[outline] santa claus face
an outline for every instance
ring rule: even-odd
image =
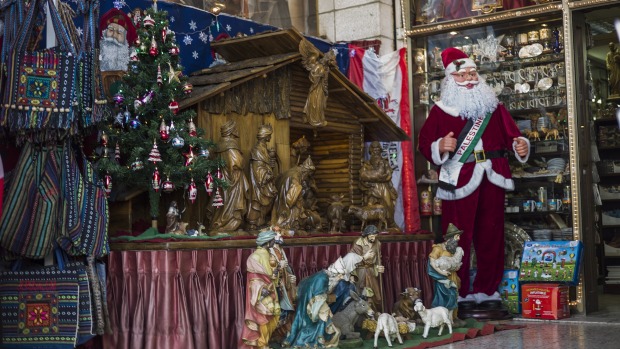
[[[460,86],[468,89],[472,89],[479,83],[479,79],[478,74],[476,68],[470,67],[472,68],[464,68],[456,72],[451,74],[456,84]]]
[[[106,29],[103,35],[107,38],[112,38],[117,42],[120,44],[124,44],[126,39],[126,29],[122,26],[116,23],[110,23]]]

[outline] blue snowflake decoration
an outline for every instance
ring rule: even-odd
[[[198,28],[197,27],[196,21],[195,23],[192,19],[189,24],[190,29],[193,31],[194,31]]]

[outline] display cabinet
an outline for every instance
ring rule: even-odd
[[[572,240],[570,205],[570,186],[567,167],[569,154],[567,124],[565,60],[563,42],[563,30],[560,12],[556,16],[533,17],[438,33],[416,39],[412,55],[415,66],[413,76],[414,89],[418,92],[414,99],[415,122],[418,130],[433,104],[441,98],[440,89],[444,73],[441,52],[448,47],[457,47],[470,56],[478,65],[478,73],[492,88],[501,102],[507,107],[524,137],[530,138],[531,154],[527,163],[521,164],[512,157],[511,166],[516,189],[506,194],[506,220],[522,228],[535,240]],[[431,187],[431,196],[434,196],[435,185],[423,179],[419,191],[428,196],[427,186]],[[429,225],[438,230],[439,225],[433,215],[428,215]],[[432,165],[419,161],[418,168],[428,168]],[[425,197],[421,201],[423,209]]]

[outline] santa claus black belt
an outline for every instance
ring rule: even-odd
[[[488,159],[500,158],[508,156],[508,152],[505,150],[486,151],[482,150],[476,150],[468,157],[465,163],[469,163],[474,162],[478,163],[486,161]]]

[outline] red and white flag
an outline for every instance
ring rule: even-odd
[[[349,68],[349,79],[361,88],[372,97],[376,99],[378,104],[395,123],[411,137],[411,121],[409,99],[408,74],[405,48],[379,57],[371,50],[366,50],[349,44],[350,63]],[[411,141],[403,142],[382,142],[384,157],[388,158],[393,169],[392,183],[398,192],[398,198],[395,210],[395,221],[404,232],[415,232],[420,230],[420,218],[419,214],[417,189],[414,177],[414,167],[412,145]]]

